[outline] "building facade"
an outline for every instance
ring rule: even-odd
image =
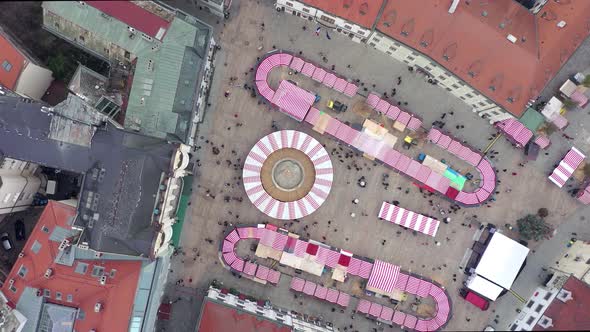
[[[201,120],[206,107],[214,65],[214,55],[217,48],[209,26],[186,13],[159,2],[66,2],[43,2],[43,28],[111,64],[111,68],[128,72],[123,103],[125,127],[147,135],[191,145],[194,143],[195,124]]]
[[[359,43],[365,43],[371,32],[371,27],[362,26],[356,23],[328,12],[303,3],[298,1],[277,0],[275,6],[278,11],[282,11],[308,20],[314,20],[326,27],[349,37],[353,41]]]
[[[554,301],[561,301],[561,303],[566,304],[571,300],[581,302],[585,301],[585,297],[590,294],[590,268],[588,264],[590,261],[590,243],[579,240],[572,244],[564,254],[557,262],[546,270],[550,277],[545,284],[537,288],[526,304],[521,308],[519,313],[514,322],[511,324],[510,329],[516,331],[525,331],[538,330],[538,326],[544,329],[549,329],[562,320],[568,320],[564,317],[556,317],[555,315],[545,314]],[[585,289],[586,294],[576,294],[575,289]]]
[[[501,1],[490,3],[454,1],[447,7],[427,0],[405,1],[370,1],[342,0],[327,1],[311,0],[276,0],[276,10],[293,14],[349,35],[353,40],[363,42],[397,60],[406,64],[470,106],[473,112],[492,123],[520,116],[538,97],[545,86],[564,64],[589,34],[583,13],[590,3],[578,2],[573,7],[559,1],[549,2],[545,0],[525,1]]]
[[[35,195],[40,189],[42,181],[38,171],[38,165],[30,162],[22,161],[6,157],[4,159],[0,154],[0,215],[23,211],[29,208],[33,200]]]
[[[242,299],[238,295],[230,293],[226,290],[213,285],[210,285],[202,307],[196,332],[221,331],[226,331],[229,326],[222,320],[239,315],[243,318],[238,321],[230,319],[240,325],[240,331],[247,332],[255,332],[257,327],[264,328],[265,331],[275,331],[320,332],[333,332],[338,330],[333,327],[331,323],[327,323],[316,321],[307,321],[304,316],[293,311],[282,308],[276,307],[268,303],[261,304],[249,299]],[[233,309],[239,313],[235,313],[228,309]],[[218,309],[210,308],[220,306],[223,306]],[[225,318],[221,315],[229,315]]]
[[[203,7],[212,13],[218,16],[223,18],[228,19],[230,15],[230,8],[233,0],[192,0],[198,3],[196,4]]]
[[[22,96],[38,100],[42,98],[53,80],[53,73],[48,69],[40,65],[38,61],[31,55],[13,38],[0,28],[0,48],[2,51],[0,54],[0,84]]]

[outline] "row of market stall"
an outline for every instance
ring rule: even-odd
[[[473,166],[478,170],[480,177],[480,184],[482,185],[473,192],[467,192],[462,190],[458,190],[449,185],[446,192],[444,194],[448,197],[457,201],[465,205],[476,205],[484,202],[491,197],[495,190],[496,182],[496,174],[490,162],[485,158],[476,150],[464,145],[458,140],[436,128],[431,128],[428,134],[428,140],[462,160]]]
[[[581,151],[574,147],[572,147],[566,154],[548,178],[552,182],[560,188],[563,187],[568,179],[572,176],[574,172],[582,163],[585,158],[585,155]]]
[[[225,265],[235,273],[237,273],[247,278],[263,284],[271,283],[276,286],[280,279],[281,274],[278,270],[269,269],[268,267],[257,264],[253,262],[247,261],[238,256],[236,252],[236,245],[242,238],[238,230],[234,229],[225,236],[220,249],[222,259]],[[242,233],[243,237],[248,234]]]
[[[324,287],[313,282],[296,277],[292,277],[290,287],[290,289],[296,292],[300,292],[318,299],[332,303],[336,304],[345,308],[349,305],[351,298],[349,294],[339,291],[333,288]]]
[[[244,240],[257,240],[258,244],[255,255],[260,258],[269,258],[280,262],[280,264],[320,276],[324,273],[326,267],[332,268],[332,279],[344,282],[348,274],[354,275],[367,280],[366,290],[392,299],[401,300],[403,293],[407,293],[424,298],[432,296],[436,304],[436,313],[430,321],[440,323],[435,329],[444,325],[450,319],[450,304],[448,295],[442,287],[432,281],[423,279],[418,276],[402,271],[399,266],[379,260],[373,260],[355,255],[345,250],[331,247],[323,243],[312,240],[303,240],[297,234],[291,233],[272,224],[259,224],[255,226],[238,227],[226,234],[220,250],[223,263],[233,272],[262,283],[269,282],[276,285],[280,277],[280,272],[265,267],[254,262],[247,261],[237,256],[235,250],[237,242]],[[348,306],[351,299],[350,295],[294,276],[291,281],[291,289],[344,307]],[[422,324],[411,327],[421,331],[429,331],[428,326],[435,326]]]
[[[428,319],[419,318],[413,315],[396,310],[378,303],[362,299],[357,304],[356,311],[389,325],[396,324],[405,329],[412,329],[418,331],[435,331],[443,328],[450,318],[451,306],[445,290],[439,285],[433,282],[418,279],[413,276],[401,273],[400,278],[400,283],[399,288],[410,294],[423,298],[430,296],[433,298],[436,306],[436,312],[434,316]],[[405,282],[406,286],[402,286]]]
[[[322,68],[293,55],[282,52],[271,54],[264,58],[257,66],[255,77],[255,83],[259,94],[269,101],[282,112],[298,121],[302,121],[309,110],[315,101],[315,95],[286,80],[281,81],[276,91],[271,88],[268,84],[268,76],[271,70],[281,66],[289,68],[306,76],[349,97],[354,96],[358,90],[358,86],[351,82],[349,82]]]
[[[326,199],[331,189],[333,178],[333,168],[328,153],[316,139],[302,132],[290,130],[282,130],[270,134],[260,139],[252,148],[245,161],[242,176],[247,196],[254,205],[262,212],[275,219],[291,220],[304,217],[312,213],[320,207]],[[302,198],[292,201],[284,201],[276,199],[267,192],[262,183],[262,166],[270,155],[282,149],[295,149],[304,153],[313,163],[313,174],[304,174],[304,176],[314,176],[313,184],[309,192]]]
[[[400,207],[387,202],[383,202],[379,212],[379,218],[412,230],[417,231],[430,236],[435,237],[440,223],[438,220],[429,217]]]
[[[490,163],[477,152],[463,145],[449,136],[441,133],[436,129],[431,130],[431,140],[474,166],[480,171],[483,185],[474,192],[466,192],[452,187],[449,179],[401,153],[393,148],[396,138],[388,133],[376,133],[363,124],[363,130],[358,130],[347,124],[320,111],[316,108],[310,107],[303,118],[305,122],[313,126],[314,130],[322,134],[327,133],[340,141],[362,153],[369,159],[376,159],[384,163],[393,169],[423,184],[428,189],[441,194],[466,206],[481,204],[489,198],[494,191],[496,182],[495,173]],[[285,63],[289,60],[300,62],[291,58],[283,58],[284,53],[269,55],[262,63],[266,63],[266,59],[273,57],[273,63]],[[271,67],[266,64],[259,75],[257,68],[256,80],[261,80],[266,78]],[[378,95],[373,93],[371,103],[377,107],[382,99]],[[388,114],[391,107],[392,112],[397,112],[388,102],[387,107]],[[440,144],[434,134],[438,132],[442,138]],[[287,111],[282,110],[299,121],[301,114],[296,117]],[[273,101],[264,94],[260,94],[268,100]],[[380,105],[385,105],[385,100]],[[383,111],[385,106],[380,106]]]
[[[421,128],[422,121],[419,117],[404,110],[402,110],[397,106],[390,103],[375,92],[371,92],[368,96],[366,100],[367,105],[372,109],[384,115],[388,118],[394,121],[393,128],[402,132],[407,128],[407,129],[415,131]]]

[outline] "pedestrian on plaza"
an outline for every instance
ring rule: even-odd
[[[315,31],[317,37],[318,36],[320,35],[321,27],[317,27]]]

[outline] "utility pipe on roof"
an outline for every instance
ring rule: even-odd
[[[461,0],[453,0],[453,1],[448,11],[451,14],[453,14],[458,6],[460,1]]]

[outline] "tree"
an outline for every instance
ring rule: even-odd
[[[65,78],[67,70],[66,65],[66,60],[62,53],[58,52],[57,54],[50,57],[49,57],[48,61],[47,66],[53,73],[54,77],[58,80],[62,80]]]
[[[586,75],[583,81],[582,85],[586,87],[590,87],[590,75]]]
[[[543,219],[536,215],[529,214],[529,215],[517,220],[517,224],[519,233],[524,239],[529,240],[533,239],[537,241],[551,232],[552,230],[551,226],[544,221]]]
[[[537,213],[538,216],[542,218],[544,218],[548,216],[549,212],[547,208],[540,208]]]

